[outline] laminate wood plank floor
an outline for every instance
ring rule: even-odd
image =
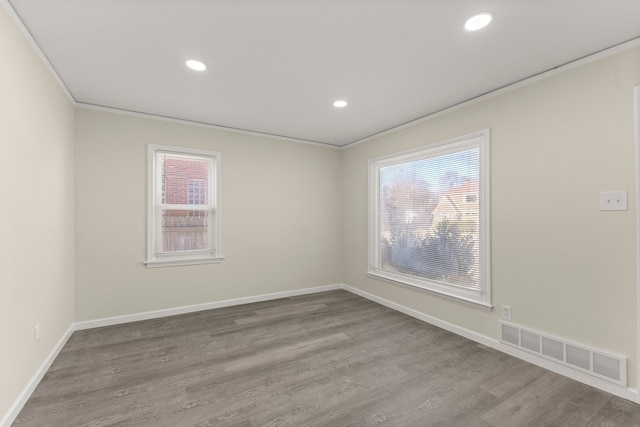
[[[17,418],[14,426],[318,426],[640,426],[640,406],[535,366],[344,291],[333,291],[75,332],[69,340]]]

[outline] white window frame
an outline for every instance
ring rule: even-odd
[[[147,255],[145,265],[150,268],[157,267],[213,263],[219,262],[224,258],[221,251],[221,211],[220,207],[221,195],[221,154],[218,152],[196,149],[172,146],[148,144],[147,157]],[[157,162],[157,153],[200,157],[211,160],[208,176],[208,199],[210,203],[206,205],[170,205],[162,202],[162,171]],[[181,208],[188,210],[207,210],[209,215],[208,239],[211,250],[190,251],[163,253],[156,249],[161,246],[162,238],[162,224],[161,211],[168,208],[172,209]]]
[[[398,153],[394,153],[369,160],[369,239],[368,272],[369,277],[382,279],[393,283],[407,286],[490,310],[492,309],[490,271],[490,129],[484,130]],[[480,155],[479,160],[479,260],[480,264],[479,291],[403,273],[381,269],[380,202],[380,168],[416,161],[430,157],[436,157],[466,150],[479,148]]]

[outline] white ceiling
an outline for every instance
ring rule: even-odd
[[[341,146],[430,114],[621,43],[640,37],[640,0],[219,0],[8,0],[77,103],[120,109]],[[462,27],[467,18],[480,11],[490,11],[495,15],[491,26],[471,34]],[[194,72],[183,65],[187,58],[198,58],[210,66],[206,72]],[[345,98],[350,104],[344,109],[333,108],[332,101]]]

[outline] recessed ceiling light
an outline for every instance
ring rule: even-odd
[[[347,106],[348,105],[347,101],[343,100],[336,100],[333,104],[334,107],[339,108],[343,108]]]
[[[198,60],[192,59],[190,59],[186,61],[187,68],[188,67],[193,70],[199,71],[203,71],[206,70],[207,66],[202,62]]]
[[[483,28],[487,26],[491,22],[493,18],[493,14],[489,12],[485,12],[475,15],[467,20],[464,26],[467,31],[475,31]]]

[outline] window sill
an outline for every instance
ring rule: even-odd
[[[159,260],[147,261],[143,263],[147,268],[172,267],[177,266],[196,265],[203,264],[210,264],[219,263],[225,258],[222,256],[211,258],[212,257],[203,258],[175,259]]]
[[[447,292],[447,290],[430,288],[422,284],[410,283],[404,280],[398,275],[388,274],[385,272],[370,269],[367,273],[368,276],[375,279],[379,279],[398,285],[407,287],[443,297],[454,301],[466,304],[489,311],[493,311],[493,305],[489,302],[482,301],[481,299],[477,299],[472,295],[468,295],[456,294],[452,292]]]

